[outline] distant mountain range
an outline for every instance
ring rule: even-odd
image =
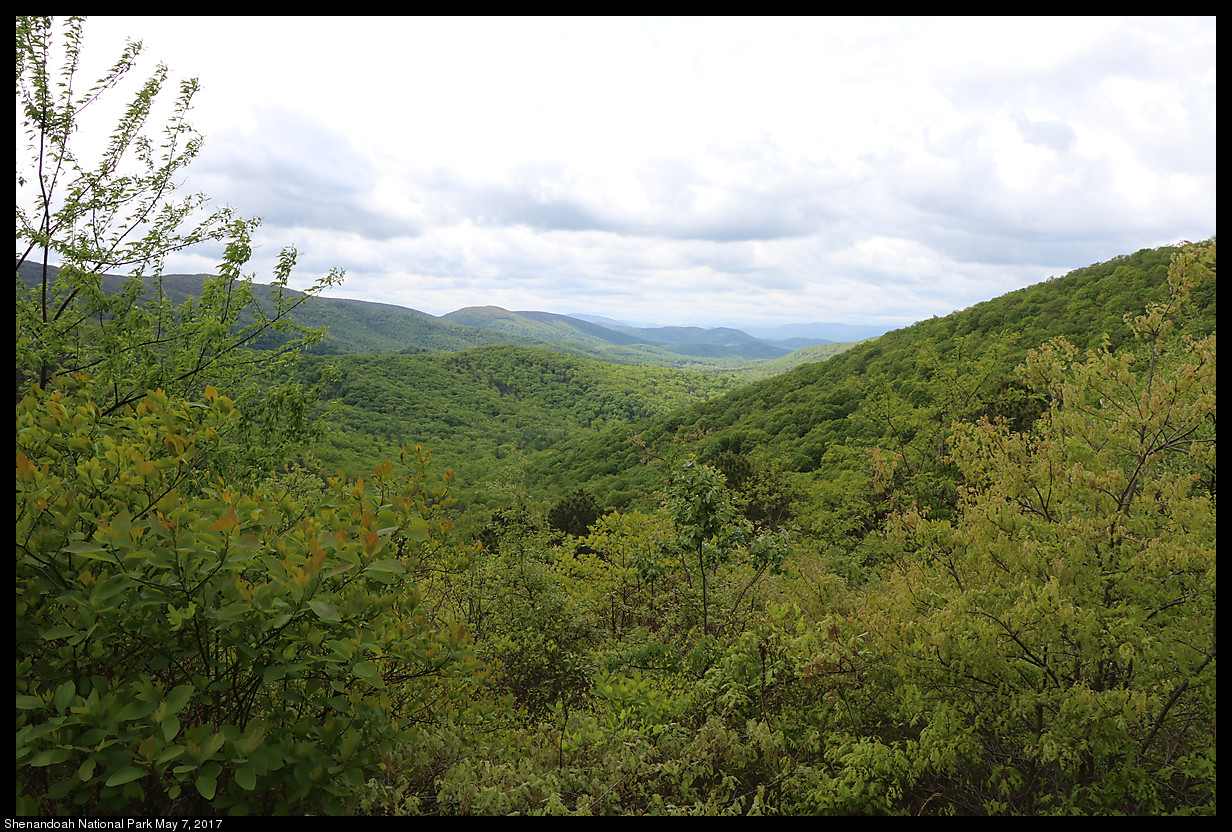
[[[440,317],[405,307],[359,300],[314,297],[304,301],[294,317],[304,326],[329,329],[329,334],[316,351],[324,353],[405,353],[454,351],[493,344],[532,346],[623,364],[646,364],[697,369],[734,369],[771,360],[783,365],[785,357],[804,348],[855,342],[882,334],[884,328],[828,323],[799,324],[759,329],[757,335],[732,327],[640,326],[594,315],[566,315],[534,311],[511,311],[495,306],[466,307]],[[176,305],[198,293],[207,275],[166,275],[162,287]],[[25,286],[37,285],[42,267],[26,262],[18,271]],[[116,291],[125,277],[105,274],[104,291]],[[815,348],[802,355],[800,360],[817,360]],[[258,293],[270,288],[257,284]]]
[[[795,348],[806,346],[834,343],[851,343],[878,336],[897,327],[885,325],[866,325],[829,322],[812,322],[773,326],[741,324],[739,329],[757,339]],[[601,316],[572,312],[571,317],[595,323],[615,329],[630,329],[649,330],[666,328],[656,324],[624,322]]]
[[[827,342],[823,340],[800,339],[800,343],[784,344],[757,338],[743,331],[727,327],[706,328],[690,326],[638,327],[604,319],[598,322],[580,317],[533,311],[509,311],[494,306],[465,308],[442,316],[441,320],[547,341],[559,341],[599,346],[657,346],[675,354],[708,358],[735,357],[746,359],[768,359],[782,357],[798,348]]]

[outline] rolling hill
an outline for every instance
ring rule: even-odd
[[[1029,421],[1034,404],[1023,400],[1013,372],[1032,348],[1061,335],[1081,349],[1116,348],[1128,337],[1123,316],[1139,314],[1147,303],[1166,300],[1168,263],[1175,247],[1142,250],[1001,296],[944,317],[933,318],[864,342],[819,362],[806,363],[673,413],[565,443],[548,456],[530,458],[531,478],[554,497],[584,487],[612,506],[623,506],[637,494],[653,491],[656,475],[640,463],[650,447],[660,458],[685,448],[706,458],[730,450],[747,458],[755,468],[781,471],[795,478],[800,493],[825,480],[840,482],[856,467],[867,473],[866,450],[890,436],[906,445],[951,418],[972,419],[984,412]],[[1215,331],[1216,283],[1211,278],[1192,292],[1194,336]],[[629,444],[630,432],[636,433],[643,448]]]
[[[440,317],[396,305],[350,299],[307,297],[296,310],[294,318],[304,327],[328,329],[328,334],[312,351],[322,354],[449,352],[494,344],[533,347],[619,364],[664,366],[692,370],[710,370],[759,377],[766,371],[755,369],[760,362],[784,358],[797,349],[828,342],[821,338],[795,338],[783,343],[760,339],[734,328],[667,327],[645,328],[601,324],[575,317],[536,311],[511,311],[493,306],[467,307]],[[166,275],[161,283],[164,291],[175,306],[198,293],[207,275]],[[37,284],[41,267],[25,262],[17,273],[27,288]],[[126,278],[116,275],[103,275],[104,291],[116,292]],[[269,338],[259,346],[273,347],[277,342]],[[258,295],[271,289],[256,284]],[[303,293],[287,290],[292,297],[303,297]],[[53,281],[59,270],[50,266]],[[147,280],[147,292],[153,289],[153,281]],[[800,360],[813,360],[805,354]]]

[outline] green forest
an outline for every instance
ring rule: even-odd
[[[98,166],[87,167],[72,150],[81,97],[108,91],[134,64],[135,44],[87,94],[72,57],[86,47],[81,21],[17,18],[18,169],[16,319],[16,815],[1212,815],[1216,813],[1215,508],[1215,239],[1137,251],[864,342],[784,357],[683,365],[660,347],[553,346],[520,313],[515,341],[379,304],[323,305],[319,293],[344,278],[333,271],[305,293],[288,289],[298,253],[288,247],[264,284],[245,272],[259,221],[168,193],[201,147],[185,120],[196,82],[171,90],[161,66],[129,103]],[[226,251],[215,273],[191,282],[162,274],[167,255],[208,241]],[[155,102],[173,97],[174,113],[157,140],[142,139]],[[358,322],[362,340],[329,340],[329,308]],[[68,43],[68,64],[54,63],[52,43]],[[22,184],[37,183],[32,204],[21,203]]]

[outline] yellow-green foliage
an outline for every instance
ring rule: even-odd
[[[385,462],[369,482],[337,480],[299,497],[272,490],[237,491],[198,468],[238,414],[228,399],[208,388],[204,402],[184,402],[153,392],[117,419],[104,420],[87,381],[79,378],[34,391],[17,406],[16,506],[17,788],[19,813],[77,812],[172,813],[199,811],[343,810],[351,792],[381,767],[381,761],[416,723],[458,718],[471,684],[464,631],[439,626],[422,610],[414,576],[440,539],[443,527],[424,499],[439,494],[420,466],[404,475]]]
[[[1117,352],[1095,349],[1082,356],[1062,338],[1031,352],[1023,371],[1027,382],[1052,403],[1032,433],[1020,433],[986,419],[956,428],[953,456],[968,483],[953,521],[906,510],[895,522],[900,559],[884,585],[870,595],[868,619],[893,670],[884,682],[895,689],[894,719],[903,724],[933,766],[919,773],[922,784],[956,780],[964,785],[953,802],[962,811],[1158,812],[1214,810],[1215,602],[1215,334],[1196,342],[1172,336],[1172,326],[1205,253],[1190,250],[1173,259],[1171,303],[1154,305],[1128,322],[1138,341]]]

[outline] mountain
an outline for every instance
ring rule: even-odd
[[[288,296],[304,298],[293,317],[303,326],[329,330],[312,352],[327,354],[448,352],[495,344],[535,347],[623,365],[655,365],[681,369],[732,372],[756,378],[766,373],[757,366],[768,360],[785,360],[788,366],[814,359],[806,354],[791,359],[792,351],[829,341],[804,337],[778,342],[757,338],[739,329],[671,326],[639,327],[614,321],[534,311],[511,311],[493,306],[468,307],[439,317],[414,309],[370,301],[303,296],[302,291],[286,290]],[[207,275],[177,275],[164,275],[161,287],[175,306],[198,294]],[[36,286],[41,278],[41,267],[27,261],[18,270],[18,276],[27,287]],[[119,275],[103,275],[104,291],[117,292],[127,278]],[[258,345],[266,348],[278,345],[278,337],[272,335]],[[272,288],[254,283],[259,298]],[[147,291],[153,291],[154,281],[146,278]],[[49,266],[53,281],[59,270]]]
[[[597,321],[551,313],[526,311],[514,312],[489,306],[468,308],[444,315],[444,319],[456,323],[483,327],[511,334],[551,341],[571,342],[593,346],[614,345],[624,346],[643,345],[663,347],[678,355],[705,358],[771,359],[785,356],[793,350],[817,342],[807,342],[786,346],[769,343],[740,330],[725,327],[707,328],[687,326],[641,327],[622,324],[608,319]]]
[[[887,438],[905,449],[931,435],[939,441],[952,419],[973,419],[985,414],[1000,416],[1019,426],[1029,424],[1041,403],[1027,399],[1014,375],[1028,351],[1060,335],[1082,350],[1120,347],[1128,337],[1123,316],[1140,314],[1147,304],[1166,301],[1168,266],[1175,247],[1136,251],[984,302],[947,316],[929,319],[853,346],[823,361],[801,365],[677,412],[557,447],[548,458],[531,457],[530,476],[552,495],[566,494],[583,487],[610,507],[620,508],[638,495],[652,491],[655,474],[641,463],[643,456],[669,456],[683,437],[694,437],[685,445],[704,459],[726,451],[746,457],[755,469],[781,471],[793,478],[802,493],[834,487],[821,484],[868,479],[868,450]],[[1208,279],[1191,292],[1191,334],[1196,337],[1215,331],[1216,281]],[[814,515],[843,523],[864,522],[854,515],[837,519],[818,509]],[[639,438],[636,446],[629,443],[631,432]]]
[[[642,322],[634,322],[618,320],[603,316],[579,312],[571,312],[568,316],[609,327],[629,327],[651,329],[661,326],[661,324],[648,323]]]
[[[813,322],[782,325],[771,327],[745,327],[746,331],[760,339],[782,343],[794,343],[800,346],[841,342],[855,342],[878,336],[897,327],[888,327],[884,325],[869,325]]]
[[[440,319],[454,323],[484,328],[516,336],[545,341],[556,341],[597,346],[619,345],[623,346],[645,342],[600,325],[567,316],[544,312],[512,311],[493,306],[463,308],[445,315]]]
[[[420,311],[394,305],[359,300],[307,297],[294,314],[297,323],[312,329],[325,328],[330,332],[314,351],[326,354],[349,353],[449,351],[497,343],[529,344],[530,342],[486,329],[460,326]],[[173,274],[162,277],[162,288],[173,305],[179,306],[190,297],[199,296],[204,281],[212,275],[189,275]],[[41,266],[27,261],[17,269],[18,278],[28,287],[35,287],[41,279]],[[120,275],[102,275],[104,292],[117,292],[128,277]],[[268,297],[272,288],[263,284],[253,284],[258,297]],[[290,297],[304,298],[304,293],[293,289],[284,291]],[[59,275],[58,267],[48,266],[52,282]],[[154,290],[154,280],[145,278],[147,294]]]
[[[754,324],[740,325],[736,329],[758,340],[793,349],[833,343],[853,343],[881,335],[895,327],[879,324],[856,324],[811,322],[772,326]],[[661,325],[620,321],[602,316],[579,313],[574,313],[570,316],[620,331],[636,330],[650,343],[664,343],[672,340],[669,332],[659,333],[659,330],[679,329]],[[730,328],[718,327],[708,332],[730,331]]]

